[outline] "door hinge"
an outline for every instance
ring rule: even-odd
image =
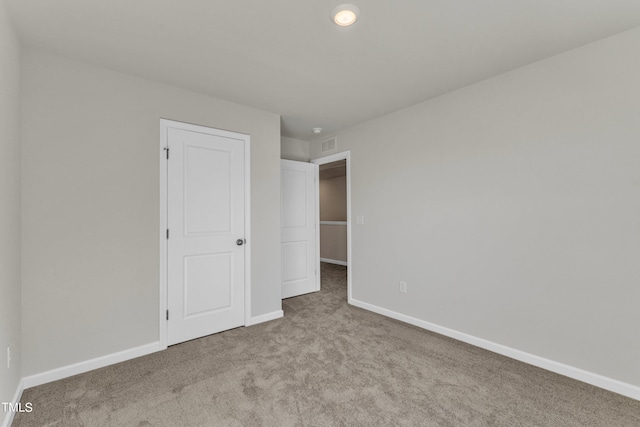
[[[166,232],[166,239],[169,239],[169,229],[167,229]]]
[[[168,322],[169,318],[169,310],[166,310],[166,319]]]

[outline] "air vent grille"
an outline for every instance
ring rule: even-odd
[[[321,152],[334,151],[337,147],[337,139],[336,137],[332,137],[321,142]]]

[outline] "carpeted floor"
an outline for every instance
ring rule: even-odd
[[[347,305],[345,267],[322,264],[322,292],[284,300],[285,318],[247,328],[240,328],[174,346],[165,351],[48,384],[26,390],[21,401],[33,403],[34,412],[15,415],[14,426],[414,426],[640,426],[640,402],[621,396]]]

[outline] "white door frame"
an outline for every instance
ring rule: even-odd
[[[160,251],[159,298],[159,336],[160,350],[167,349],[168,333],[166,314],[168,307],[167,293],[168,281],[168,244],[167,240],[168,218],[168,175],[167,162],[168,128],[176,128],[191,131],[208,133],[213,129],[217,135],[237,139],[238,135],[242,135],[244,140],[244,172],[245,236],[245,268],[244,325],[250,325],[251,311],[251,249],[252,245],[251,232],[251,207],[250,203],[251,197],[250,191],[251,187],[250,135],[233,132],[160,118],[160,148],[159,152],[160,168],[160,227],[159,231]]]
[[[352,223],[351,216],[351,174],[350,151],[342,152],[311,160],[311,162],[319,166],[325,164],[346,159],[346,177],[347,209],[347,287],[348,303],[352,305],[352,281],[353,261],[351,247],[351,227]],[[317,271],[320,272],[320,216],[319,211],[320,207],[319,182],[319,168],[318,166],[316,181],[316,195],[317,199],[316,203],[317,209],[316,219],[317,259]]]

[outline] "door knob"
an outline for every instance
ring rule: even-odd
[[[245,243],[244,239],[237,239],[236,242],[237,245],[240,246],[244,244]]]

